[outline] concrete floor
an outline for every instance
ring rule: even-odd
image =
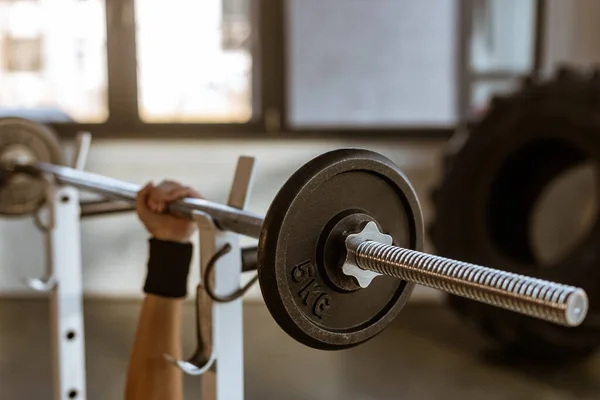
[[[245,391],[247,400],[306,400],[310,399],[387,400],[417,399],[506,400],[600,399],[600,355],[582,365],[556,368],[498,363],[493,353],[486,349],[485,342],[444,308],[436,305],[409,305],[393,325],[377,338],[357,348],[341,352],[323,352],[310,349],[296,343],[278,328],[263,305],[251,303],[245,307],[245,354],[246,360]],[[48,339],[48,304],[41,300],[1,300],[0,308],[0,399],[19,400],[24,399],[51,400],[51,375]],[[90,300],[85,303],[88,394],[88,400],[117,400],[122,398],[127,361],[139,310],[139,302]],[[193,307],[188,305],[185,312],[186,328],[184,342],[185,355],[193,350]],[[198,378],[185,377],[186,399],[200,399]]]

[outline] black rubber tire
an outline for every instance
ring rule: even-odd
[[[430,237],[439,255],[581,287],[586,290],[590,301],[590,310],[583,324],[575,328],[567,328],[454,296],[448,296],[448,304],[470,323],[474,325],[503,349],[534,361],[576,361],[591,355],[600,343],[600,245],[600,222],[596,221],[589,236],[573,251],[550,268],[541,269],[535,257],[526,232],[535,200],[547,184],[561,172],[587,160],[600,163],[600,77],[598,73],[587,73],[561,68],[553,78],[544,82],[526,81],[520,89],[508,96],[494,99],[485,115],[452,140],[444,164],[444,174],[440,184],[433,194],[435,220],[429,230]]]

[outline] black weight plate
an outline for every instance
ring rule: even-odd
[[[0,162],[9,160],[15,157],[22,158],[32,162],[38,161],[56,164],[62,164],[62,152],[57,138],[49,128],[29,120],[18,118],[1,118],[0,123]],[[15,216],[24,215],[34,212],[45,200],[45,183],[38,178],[25,174],[18,173],[16,174],[0,176],[0,215]]]
[[[329,229],[349,215],[358,214],[357,220],[368,218],[376,221],[382,231],[391,235],[396,245],[421,251],[423,243],[423,223],[419,204],[413,188],[395,164],[381,155],[367,150],[351,149],[340,149],[322,155],[310,161],[294,173],[277,194],[267,213],[260,238],[258,268],[260,285],[267,307],[281,328],[298,341],[313,348],[332,350],[348,348],[364,342],[381,332],[398,314],[408,299],[414,285],[400,280],[383,276],[377,277],[368,288],[355,290],[337,287],[327,275],[323,247]]]

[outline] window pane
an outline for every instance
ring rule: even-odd
[[[288,82],[289,124],[298,127],[336,127],[445,126],[454,124],[456,119],[455,104],[456,72],[455,68],[456,0],[288,0]]]
[[[138,66],[138,97],[140,117],[146,122],[204,122],[223,123],[246,122],[252,117],[251,89],[252,75],[250,0],[135,0],[136,9]]]
[[[471,114],[478,114],[485,113],[488,107],[490,100],[496,95],[508,94],[517,89],[518,80],[503,80],[505,81],[485,82],[479,82],[473,85],[472,92],[472,99]]]
[[[471,43],[471,55],[473,69],[481,72],[499,70],[503,70],[511,72],[525,72],[532,68],[535,26],[535,0],[475,0],[473,4],[473,35]]]
[[[78,122],[102,122],[108,118],[107,97],[106,41],[105,5],[103,0],[15,0],[0,2],[0,116],[13,115],[24,116],[45,121]]]

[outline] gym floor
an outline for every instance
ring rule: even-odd
[[[545,400],[600,399],[600,354],[582,365],[559,368],[529,366],[504,360],[500,355],[488,350],[484,341],[443,306],[432,304],[410,304],[391,327],[375,339],[359,347],[344,352],[323,352],[310,349],[296,343],[279,329],[262,303],[248,303],[245,307],[245,391],[247,400],[305,400],[312,399],[385,400],[420,399],[502,400],[535,399]],[[0,300],[0,398],[14,400],[51,400],[51,378],[48,330],[49,321],[48,306],[44,300]],[[133,338],[140,303],[135,301],[89,300],[85,302],[88,400],[122,400],[128,356]],[[184,352],[188,356],[194,348],[193,305],[189,303],[185,310]],[[185,399],[200,399],[198,378],[185,377]]]

